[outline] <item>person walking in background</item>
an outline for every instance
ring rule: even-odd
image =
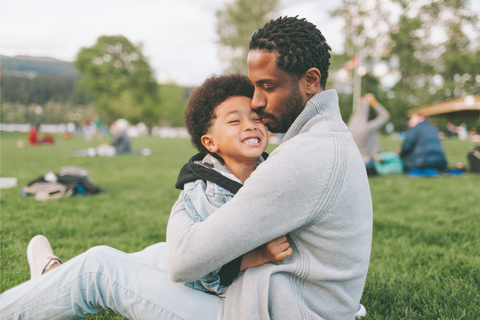
[[[457,129],[458,139],[462,141],[464,141],[468,140],[468,128],[466,124],[464,123],[462,123]]]
[[[405,170],[407,172],[413,169],[441,169],[447,166],[447,162],[444,151],[440,140],[438,131],[426,118],[426,117],[418,113],[413,113],[408,123],[410,128],[407,132],[404,142],[399,153],[403,161]]]
[[[390,116],[388,112],[375,98],[373,94],[367,93],[361,100],[357,108],[353,110],[353,113],[350,118],[348,123],[348,127],[361,154],[367,170],[367,174],[371,175],[376,173],[373,163],[373,157],[380,152],[380,143],[378,137],[378,131],[388,120]],[[375,110],[377,115],[375,117],[373,108]]]
[[[123,119],[118,119],[115,123],[115,131],[113,139],[111,145],[115,147],[116,151],[116,153],[127,153],[131,152],[131,143],[130,138],[126,132],[128,128],[129,124],[127,120]]]

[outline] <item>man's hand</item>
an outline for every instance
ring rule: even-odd
[[[282,260],[288,257],[292,254],[292,249],[289,244],[285,235],[272,240],[257,248],[249,252],[243,256],[242,263],[240,271],[259,266],[269,262]]]

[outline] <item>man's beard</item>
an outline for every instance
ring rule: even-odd
[[[299,90],[299,85],[298,81],[293,81],[292,86],[292,93],[288,100],[283,106],[277,113],[277,118],[272,114],[263,113],[263,115],[270,117],[273,121],[273,125],[268,125],[268,130],[273,133],[283,133],[287,132],[290,127],[304,108],[303,100]],[[258,110],[257,113],[262,117],[262,110]]]

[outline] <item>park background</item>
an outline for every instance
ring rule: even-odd
[[[480,5],[477,1],[447,0],[386,1],[273,1],[126,1],[17,1],[1,0],[1,124],[58,124],[72,122],[81,128],[87,118],[101,117],[105,125],[122,116],[134,125],[142,121],[149,127],[182,127],[182,113],[190,91],[212,73],[244,72],[248,42],[252,32],[271,18],[286,15],[300,15],[318,26],[333,49],[327,89],[338,90],[342,115],[346,122],[352,110],[353,72],[348,63],[355,56],[362,58],[362,95],[371,91],[390,113],[394,132],[381,138],[383,150],[397,150],[402,141],[393,139],[407,117],[407,110],[443,100],[477,94],[480,87]],[[47,234],[57,255],[67,260],[95,245],[105,244],[127,252],[138,251],[150,244],[165,240],[165,228],[171,206],[179,193],[173,187],[180,168],[194,152],[187,139],[165,139],[149,136],[132,139],[135,148],[151,148],[151,156],[103,158],[71,157],[71,151],[90,148],[112,139],[106,135],[87,142],[80,135],[68,140],[57,134],[54,147],[18,148],[18,140],[26,140],[25,133],[1,133],[1,177],[18,177],[18,187],[1,190],[1,292],[29,279],[25,251],[29,240],[36,234]],[[374,210],[374,236],[370,269],[362,302],[368,311],[367,319],[475,319],[480,317],[480,250],[478,192],[480,177],[472,173],[459,177],[442,176],[430,179],[414,179],[399,175],[370,178]],[[78,165],[88,169],[95,183],[107,192],[95,197],[73,197],[41,202],[19,196],[19,189],[38,176],[67,165]],[[466,154],[475,142],[443,139],[450,168],[462,161],[467,169]],[[464,122],[471,128],[480,129],[479,117],[438,117],[431,119],[442,131],[449,119],[457,125]],[[121,318],[107,311],[89,318],[108,319]]]

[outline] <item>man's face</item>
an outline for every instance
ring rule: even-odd
[[[248,77],[255,87],[255,90],[251,105],[262,119],[262,123],[268,126],[269,131],[276,133],[282,133],[286,132],[304,108],[306,101],[306,97],[305,93],[300,92],[299,82],[290,75],[276,66],[276,53],[259,50],[250,50],[247,62],[248,68]]]
[[[418,123],[423,122],[425,119],[425,117],[419,114],[415,113],[413,115],[412,113],[410,120],[408,122],[408,126],[411,128],[415,127]]]

